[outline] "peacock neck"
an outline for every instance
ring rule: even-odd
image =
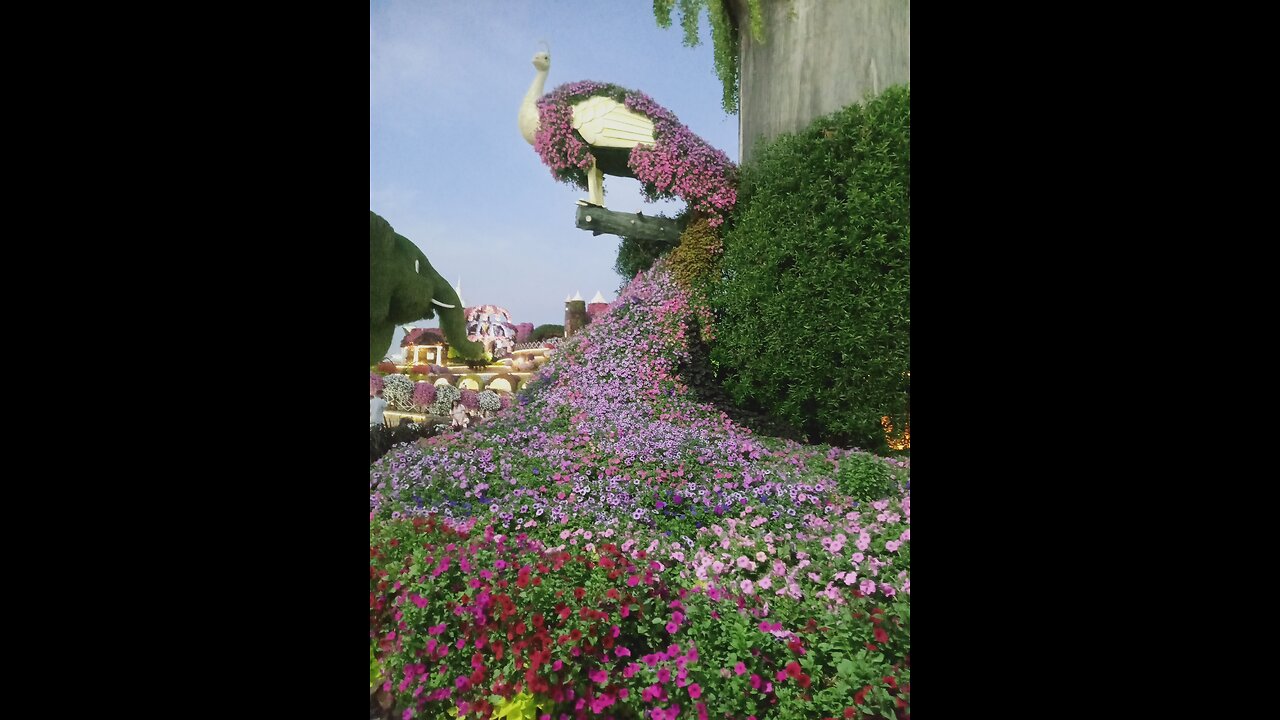
[[[520,112],[520,123],[522,134],[530,144],[534,144],[534,136],[538,128],[539,120],[537,106],[537,101],[541,98],[548,70],[538,70],[524,98]]]

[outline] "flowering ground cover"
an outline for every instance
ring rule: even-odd
[[[371,679],[394,697],[398,715],[410,717],[793,718],[910,717],[910,464],[849,450],[758,437],[694,398],[676,370],[688,360],[690,327],[712,327],[707,312],[671,279],[664,261],[634,280],[604,315],[566,343],[521,394],[517,403],[481,427],[395,448],[370,468],[370,558]]]

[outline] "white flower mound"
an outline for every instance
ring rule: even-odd
[[[391,408],[399,410],[410,410],[412,403],[412,397],[414,382],[404,375],[398,374],[392,374],[384,377],[384,397]]]
[[[453,407],[454,403],[461,399],[461,391],[456,387],[449,385],[438,385],[437,390],[436,401],[430,406],[429,411],[432,415],[444,416],[449,414]]]
[[[495,412],[501,409],[501,401],[497,393],[491,390],[484,390],[478,394],[478,407],[482,410],[490,412]]]

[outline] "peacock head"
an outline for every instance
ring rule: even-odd
[[[545,71],[549,70],[550,60],[549,52],[545,51],[540,51],[534,55],[532,61],[535,68],[540,71]]]

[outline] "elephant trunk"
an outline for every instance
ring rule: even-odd
[[[484,347],[481,343],[468,340],[464,315],[464,309],[456,292],[446,282],[438,283],[434,297],[436,301],[434,309],[439,318],[439,325],[450,345],[460,357],[473,360],[480,359],[484,356]],[[441,303],[454,306],[446,309]]]

